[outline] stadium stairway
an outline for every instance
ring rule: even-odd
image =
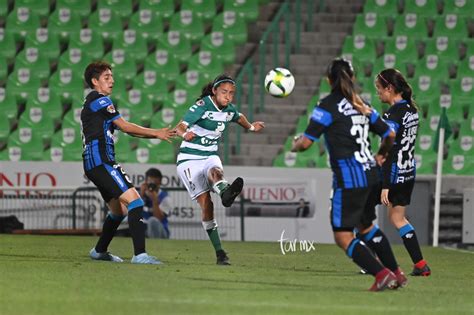
[[[313,25],[308,25],[306,1],[302,1],[302,20],[300,42],[300,49],[296,54],[293,50],[290,56],[290,70],[295,77],[296,84],[293,93],[287,98],[279,99],[266,94],[264,99],[265,109],[261,112],[255,111],[253,121],[260,120],[265,122],[266,127],[262,133],[242,133],[240,151],[237,155],[236,150],[236,128],[231,128],[229,135],[230,143],[229,165],[257,166],[271,166],[274,158],[282,150],[287,137],[295,132],[298,118],[306,111],[311,98],[318,93],[320,80],[324,80],[327,64],[335,57],[339,55],[345,36],[350,34],[356,14],[362,11],[363,0],[336,0],[325,1],[323,7],[314,6],[313,19]],[[272,15],[277,12],[281,2],[272,1],[261,7],[260,15],[249,35],[249,42],[238,54],[237,61],[241,63],[234,66],[233,70],[236,74],[253,49],[253,58],[257,65],[254,70],[254,83],[251,87],[246,81],[243,86],[244,93],[248,93],[248,89],[253,89],[254,95],[258,94],[263,85],[258,82],[259,74],[257,44],[270,23]],[[265,57],[265,73],[273,67],[271,49],[269,48]],[[290,25],[290,32],[296,32],[296,26],[293,13]],[[249,112],[247,104],[241,103],[241,110],[244,114]],[[283,49],[279,61],[284,65]],[[281,35],[279,47],[283,47],[283,39]],[[284,29],[284,22],[280,22],[280,29]],[[290,7],[295,8],[295,4],[293,0]],[[296,38],[292,33],[289,38]]]

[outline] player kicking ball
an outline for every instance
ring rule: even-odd
[[[110,210],[104,222],[102,233],[95,247],[91,249],[90,254],[91,259],[104,261],[119,262],[123,261],[120,257],[110,254],[107,249],[119,225],[127,214],[135,254],[130,262],[138,264],[161,264],[159,260],[145,252],[145,224],[142,217],[144,202],[127,175],[115,158],[113,134],[116,129],[134,136],[144,138],[157,138],[170,142],[170,138],[174,136],[175,132],[166,128],[156,130],[142,127],[124,120],[108,96],[112,93],[114,81],[110,65],[104,62],[95,62],[88,65],[84,74],[85,81],[93,91],[88,94],[85,100],[81,114],[82,131],[84,144],[83,163],[85,174],[96,186],[107,204]]]
[[[177,171],[191,198],[197,202],[202,210],[202,223],[216,252],[217,265],[230,265],[228,256],[222,247],[217,227],[217,223],[214,217],[214,207],[210,192],[216,192],[220,197],[224,207],[230,207],[242,190],[244,182],[242,178],[238,177],[230,184],[225,180],[222,163],[218,155],[218,148],[221,137],[225,129],[230,122],[234,122],[251,132],[258,132],[264,128],[264,123],[260,121],[250,123],[244,114],[238,112],[232,103],[235,92],[235,82],[230,76],[220,75],[203,88],[201,96],[189,109],[176,128],[177,135],[183,138],[177,158]]]

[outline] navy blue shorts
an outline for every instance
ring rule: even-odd
[[[89,170],[85,171],[85,175],[93,182],[98,189],[102,196],[104,200],[108,203],[112,199],[117,199],[126,191],[134,186],[131,182],[128,176],[119,164],[111,164],[105,163]]]
[[[376,218],[376,207],[380,202],[381,185],[377,184],[366,188],[344,189],[334,189],[332,198],[331,199],[331,209],[330,213],[331,224],[333,231],[352,231],[358,227],[369,227]]]
[[[414,186],[415,181],[411,180],[404,183],[391,185],[389,189],[388,199],[392,204],[392,206],[405,206],[409,205],[411,201],[411,197]]]

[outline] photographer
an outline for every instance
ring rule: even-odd
[[[161,171],[155,168],[149,168],[145,174],[145,180],[140,187],[140,194],[145,204],[143,215],[143,217],[147,225],[147,237],[152,238],[169,238],[170,234],[168,226],[168,214],[172,208],[171,205],[171,199],[167,191],[160,189],[161,185],[162,177]]]

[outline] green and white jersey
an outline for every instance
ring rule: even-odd
[[[215,105],[210,96],[206,96],[191,106],[182,121],[188,126],[188,130],[196,134],[192,141],[183,140],[177,157],[177,165],[188,160],[201,160],[213,155],[218,155],[218,146],[222,135],[228,123],[233,122],[237,122],[240,117],[240,113],[236,109],[233,104],[229,104],[228,106],[221,110]]]

